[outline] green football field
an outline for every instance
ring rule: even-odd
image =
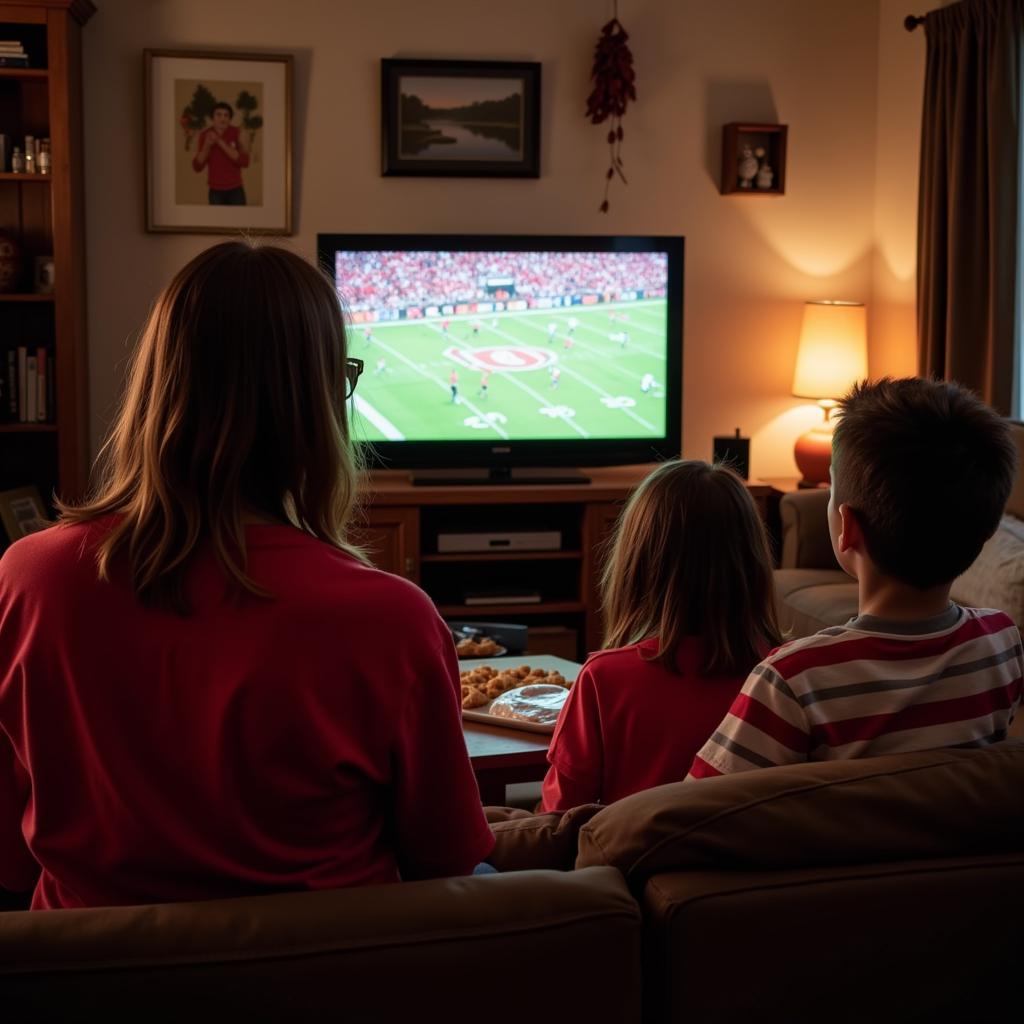
[[[349,354],[364,359],[365,368],[352,401],[353,437],[358,440],[496,440],[639,438],[663,436],[665,419],[665,353],[666,303],[661,299],[583,307],[451,317],[446,338],[440,320],[384,322],[371,325],[371,338],[365,338],[365,324],[349,328]],[[457,374],[457,400],[452,400],[450,374]],[[481,388],[485,371],[490,372],[486,393]],[[479,321],[478,335],[473,336],[473,321]],[[578,322],[570,335],[571,318]]]

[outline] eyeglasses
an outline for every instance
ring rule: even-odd
[[[358,380],[364,369],[364,364],[363,360],[356,358],[346,358],[345,374],[346,388],[345,398],[346,400],[352,397]]]

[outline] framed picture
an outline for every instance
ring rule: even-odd
[[[0,492],[0,520],[10,542],[14,542],[24,536],[47,528],[52,525],[46,514],[39,492],[35,486],[26,486],[16,489]]]
[[[144,52],[146,129],[146,228],[155,232],[290,234],[292,230],[292,138],[291,97],[293,58],[288,54],[251,54],[224,52],[148,50]]]
[[[382,169],[383,175],[430,176],[539,177],[540,92],[540,63],[383,59],[382,64]]]

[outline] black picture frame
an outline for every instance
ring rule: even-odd
[[[536,62],[381,59],[382,104],[382,176],[477,177],[540,177],[540,104],[541,64]],[[491,104],[488,122],[474,121],[463,112],[474,104]],[[420,110],[443,113],[430,121],[416,119],[417,105],[402,100],[403,95],[418,102]],[[403,83],[426,92],[426,98],[403,91]],[[510,106],[517,121],[493,120],[510,116]],[[501,97],[507,80],[512,91]],[[520,97],[517,105],[508,104],[513,95]],[[479,83],[478,96],[474,97],[474,79]],[[443,111],[452,111],[455,116],[445,117]],[[412,83],[413,78],[428,81]]]

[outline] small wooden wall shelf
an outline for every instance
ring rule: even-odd
[[[749,124],[733,122],[723,126],[723,139],[720,194],[751,195],[781,195],[785,193],[786,166],[787,125],[773,124]],[[746,168],[743,163],[748,147],[750,152],[748,159],[755,161]]]

